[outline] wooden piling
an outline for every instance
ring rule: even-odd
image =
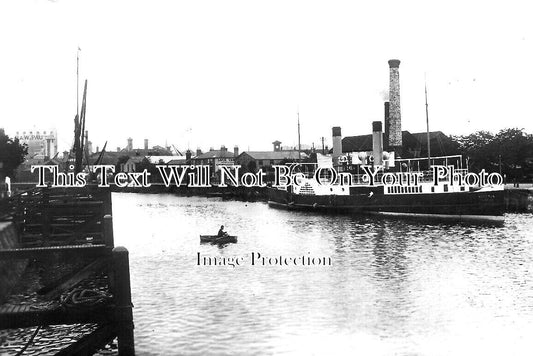
[[[118,339],[118,348],[120,356],[127,356],[135,354],[134,343],[133,322],[130,279],[129,266],[129,254],[127,249],[123,247],[115,247],[112,252],[113,257],[114,279],[113,293],[115,302],[115,322]]]
[[[104,232],[103,230],[104,236],[104,242],[107,247],[113,248],[114,246],[113,225],[112,216],[108,214],[104,216],[103,221],[103,226]]]

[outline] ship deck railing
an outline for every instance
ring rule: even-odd
[[[339,171],[339,177],[336,182],[331,183],[332,176],[328,171],[324,171],[319,178],[322,184],[335,184],[336,185],[341,184],[340,180],[342,176],[343,181],[342,184],[347,185],[362,186],[369,185],[368,175],[365,173],[356,173]],[[434,184],[435,180],[433,171],[427,171],[429,170],[421,171],[407,170],[400,172],[384,172],[380,171],[374,175],[374,180],[375,184],[382,184],[384,175],[388,173],[392,173],[396,175],[401,175],[405,178],[407,174],[417,174],[417,180],[418,184]],[[455,176],[453,181],[457,184],[462,176],[463,180],[468,172],[466,169],[457,169],[453,172]],[[450,181],[449,175],[439,176],[436,180],[438,185]],[[304,179],[316,179],[314,172],[308,172],[302,172]]]

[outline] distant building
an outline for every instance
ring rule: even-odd
[[[236,156],[235,153],[238,153],[238,148],[232,152],[229,152],[225,146],[221,146],[220,150],[215,150],[211,149],[210,151],[203,153],[191,158],[192,163],[196,165],[209,165],[212,173],[218,172],[220,165],[234,165]]]
[[[150,148],[148,146],[148,141],[146,138],[144,141],[144,148],[141,149],[137,148],[133,148],[133,139],[128,137],[127,142],[127,146],[123,148],[117,147],[117,152],[131,157],[136,156],[172,156],[172,153],[169,148],[162,147],[157,145]]]
[[[133,157],[129,157],[125,162],[120,164],[120,171],[123,172],[137,172],[137,166],[146,159],[145,157],[137,156]]]
[[[255,172],[262,168],[264,173],[273,170],[272,166],[290,162],[295,162],[301,159],[303,160],[308,158],[308,154],[302,152],[298,155],[298,150],[288,149],[286,150],[281,147],[281,142],[276,140],[277,141],[272,142],[273,146],[273,151],[245,151],[236,157],[236,164],[241,165],[246,171]]]
[[[236,163],[242,166],[246,171],[255,172],[262,168],[264,173],[273,170],[272,166],[283,164],[289,162],[296,162],[300,158],[303,160],[308,158],[307,154],[302,152],[299,156],[298,151],[290,150],[281,150],[279,151],[246,151],[240,154],[236,159]]]
[[[146,156],[146,158],[150,163],[155,165],[162,164],[179,164],[177,163],[170,163],[181,159],[185,160],[185,156]]]
[[[41,159],[54,157],[57,153],[57,130],[41,129],[37,129],[33,129],[17,131],[16,132],[14,137],[19,139],[20,142],[26,144],[28,147],[28,153],[27,158],[36,158]]]

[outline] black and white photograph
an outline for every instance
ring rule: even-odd
[[[533,346],[533,88],[533,29],[530,4],[525,1],[313,1],[201,0],[196,1],[5,0],[0,3],[0,356],[70,355],[362,355],[379,356],[532,355]]]

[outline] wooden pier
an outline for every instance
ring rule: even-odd
[[[91,355],[117,338],[119,355],[135,355],[128,251],[123,247],[114,247],[111,199],[111,191],[95,187],[81,188],[51,188],[35,189],[0,202],[0,274],[0,330],[35,327],[37,336],[40,327],[51,325],[76,324],[91,324],[90,330],[55,355]],[[40,283],[28,283],[32,279]]]

